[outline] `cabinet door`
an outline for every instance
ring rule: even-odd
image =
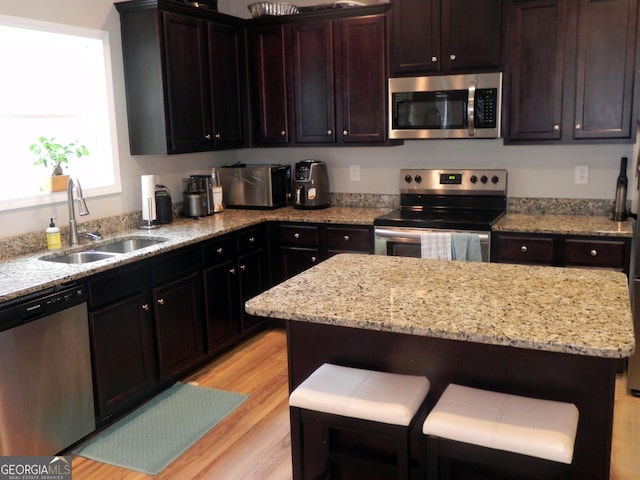
[[[444,70],[451,71],[498,68],[501,64],[501,36],[502,0],[443,0],[442,5],[442,58],[441,63]]]
[[[240,324],[236,310],[238,303],[236,273],[233,258],[203,270],[205,298],[205,309],[207,344],[208,353],[212,353],[240,334]]]
[[[440,67],[440,0],[394,0],[392,10],[393,26],[392,73],[396,75],[438,72]]]
[[[510,82],[509,88],[507,140],[559,140],[561,137],[563,86],[566,34],[566,4],[564,0],[532,0],[530,1],[511,1],[508,22],[510,26],[508,67]]]
[[[288,82],[287,75],[285,29],[283,25],[272,26],[254,29],[252,33],[253,78],[252,87],[254,110],[254,138],[253,143],[257,145],[286,145],[289,141],[291,135],[288,116],[289,106],[287,86]]]
[[[575,139],[596,138],[630,138],[632,125],[632,97],[635,74],[635,36],[637,21],[637,0],[580,0],[578,14],[577,61],[575,101],[574,135]]]
[[[387,80],[386,65],[386,16],[381,15],[367,17],[347,19],[337,22],[336,57],[340,59],[337,64],[336,78],[340,79],[340,91],[341,107],[338,112],[336,125],[339,129],[337,136],[339,142],[350,144],[361,143],[384,142],[387,136],[387,123],[386,106],[387,102],[386,87]]]
[[[242,329],[244,332],[259,323],[259,318],[249,314],[245,311],[244,306],[246,301],[264,291],[264,283],[266,264],[265,256],[262,250],[257,250],[244,255],[240,255],[238,259],[238,271],[240,298],[239,307]]]
[[[211,150],[211,123],[209,71],[207,44],[207,23],[195,17],[163,12],[162,16],[163,22],[163,38],[166,99],[167,134],[168,152],[173,153],[181,153]]]
[[[198,275],[194,273],[188,276],[167,284],[151,289],[154,303],[154,312],[161,380],[176,376],[195,363],[203,357],[203,325],[200,305],[201,299]]]
[[[279,280],[285,280],[292,277],[313,266],[319,262],[320,256],[319,248],[280,247],[279,251],[282,276],[284,277]]]
[[[244,108],[243,98],[245,93],[244,84],[245,75],[244,62],[245,49],[244,30],[240,28],[209,22],[209,49],[211,88],[213,119],[213,147],[239,147],[245,145]]]
[[[292,53],[293,72],[292,76],[294,95],[295,129],[295,137],[296,143],[334,143],[336,138],[335,131],[335,106],[333,40],[333,25],[331,21],[320,21],[307,23],[291,25]]]
[[[151,326],[150,309],[145,295],[138,294],[98,310],[90,312],[89,319],[92,347],[94,380],[96,397],[96,410],[99,421],[107,419],[144,399],[154,388],[156,377],[155,352]]]

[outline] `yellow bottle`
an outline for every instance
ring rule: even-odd
[[[60,232],[59,228],[55,225],[53,221],[55,217],[51,217],[49,226],[46,230],[47,249],[52,250],[58,250],[62,248]]]

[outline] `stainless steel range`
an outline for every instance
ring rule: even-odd
[[[401,205],[399,209],[377,218],[374,222],[376,254],[415,257],[478,261],[490,261],[491,226],[505,214],[507,202],[507,171],[499,169],[456,170],[450,169],[401,169],[399,178]]]

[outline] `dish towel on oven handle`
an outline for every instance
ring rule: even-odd
[[[474,233],[453,233],[452,236],[451,251],[452,260],[470,261],[481,262],[482,258],[480,239],[479,235]]]
[[[452,234],[449,232],[425,232],[421,234],[421,258],[440,260],[452,260]]]

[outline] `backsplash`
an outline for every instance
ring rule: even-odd
[[[508,198],[508,212],[517,213],[567,215],[609,216],[613,209],[613,200],[568,199],[548,198]],[[331,193],[331,205],[343,207],[362,208],[384,208],[395,209],[400,207],[400,195]],[[0,261],[21,255],[42,251],[46,249],[46,240],[44,231],[37,231],[17,236],[0,239]],[[128,214],[85,221],[78,225],[80,232],[98,232],[103,236],[111,236],[123,231],[135,228],[141,216],[141,211],[136,211]],[[69,235],[68,225],[61,225],[60,229],[64,246]],[[174,204],[174,216],[181,211],[181,204]],[[630,201],[626,207],[630,208]]]

